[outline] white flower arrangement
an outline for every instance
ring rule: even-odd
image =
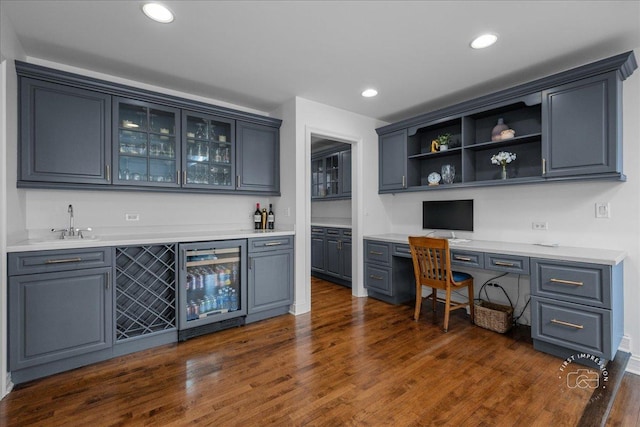
[[[506,165],[506,164],[510,163],[515,160],[516,160],[516,155],[517,154],[508,152],[502,151],[497,154],[492,156],[491,159],[492,164],[503,166],[503,169]]]

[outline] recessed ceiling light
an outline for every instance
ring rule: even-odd
[[[497,35],[488,33],[487,34],[483,34],[474,39],[471,43],[470,46],[475,49],[480,49],[488,47],[494,44],[497,40]]]
[[[375,97],[378,93],[378,91],[374,89],[370,88],[365,90],[364,90],[361,95],[368,98],[371,97]]]
[[[142,11],[146,16],[155,21],[161,23],[170,23],[174,20],[174,16],[172,12],[166,7],[158,3],[145,3],[142,7]]]

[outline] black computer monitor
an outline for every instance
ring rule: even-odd
[[[473,231],[473,199],[466,200],[452,200],[430,201],[423,201],[423,229],[440,230]]]

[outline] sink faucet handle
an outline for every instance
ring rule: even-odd
[[[83,233],[84,232],[91,232],[92,230],[91,226],[83,229],[78,228],[76,229],[75,230],[77,234],[80,238],[84,238]]]
[[[60,238],[62,239],[66,236],[69,231],[69,230],[65,228],[66,229],[57,229],[53,228],[52,227],[51,232],[57,232],[61,233]]]

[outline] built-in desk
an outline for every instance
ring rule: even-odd
[[[473,240],[466,242],[450,242],[451,261],[453,266],[474,268],[527,275],[531,277],[531,328],[534,348],[565,358],[578,352],[587,353],[610,361],[614,357],[623,335],[623,263],[626,253],[622,251],[558,246],[554,247],[518,243]],[[364,237],[365,263],[364,285],[370,296],[391,303],[396,304],[415,299],[415,283],[407,234],[383,234]]]

